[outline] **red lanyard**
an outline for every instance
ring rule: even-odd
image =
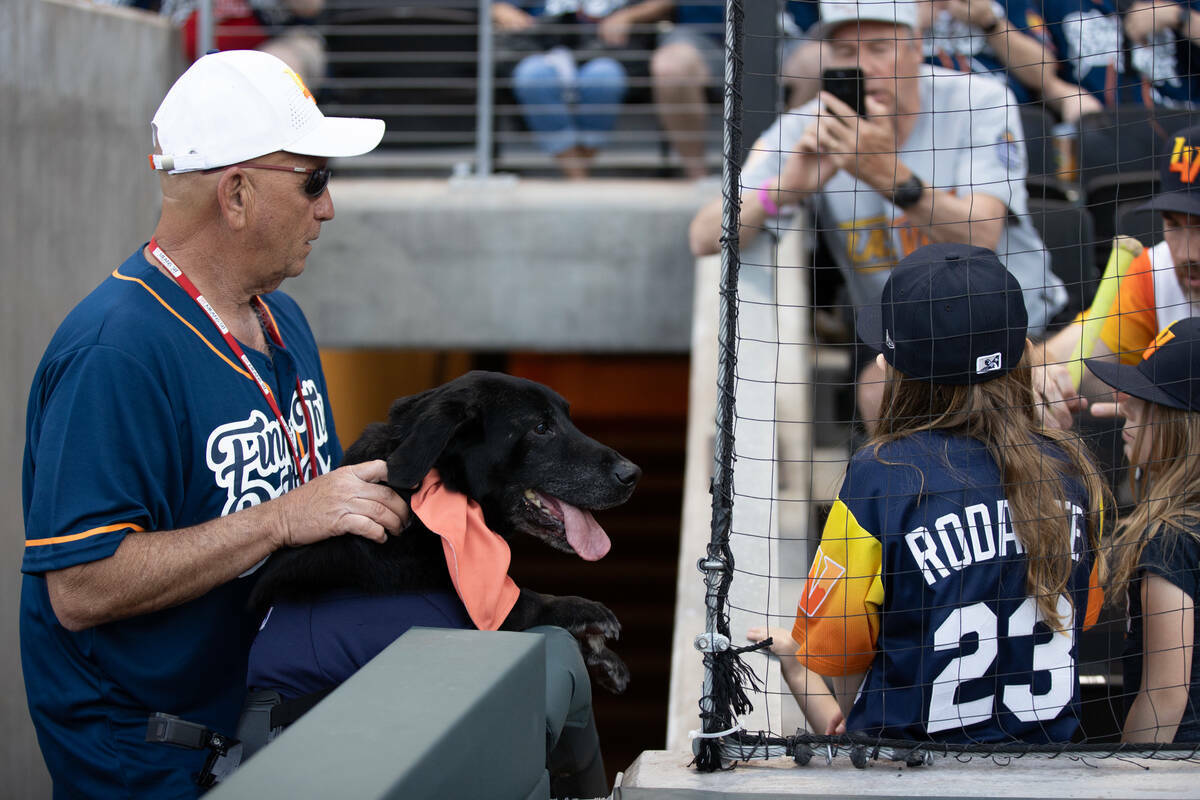
[[[261,377],[238,342],[233,336],[219,315],[199,291],[195,285],[167,255],[152,236],[149,245],[152,253],[170,273],[181,287],[200,307],[214,324],[231,350],[253,378],[276,418],[284,435],[299,481],[302,485],[307,479],[302,464],[300,438],[285,421],[271,388]],[[319,472],[319,467],[315,454],[315,431],[299,376],[296,376],[296,387],[308,434],[308,463],[314,478]],[[256,296],[251,300],[264,324],[264,329],[277,347],[284,347],[282,338],[272,317],[260,297]]]

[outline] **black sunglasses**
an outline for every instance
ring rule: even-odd
[[[303,174],[308,176],[302,188],[306,195],[314,199],[320,197],[327,187],[332,172],[328,167],[316,168],[307,168],[296,166],[266,164],[254,162],[244,162],[236,164],[205,170],[205,174],[226,170],[235,167],[264,169]]]

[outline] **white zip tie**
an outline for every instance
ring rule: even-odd
[[[743,726],[735,720],[735,725],[729,729],[724,731],[711,733],[705,733],[700,730],[691,730],[688,735],[689,739],[704,738],[719,738],[744,730]]]

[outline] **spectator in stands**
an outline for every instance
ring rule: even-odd
[[[1138,506],[1119,523],[1114,544],[1111,601],[1130,616],[1123,661],[1126,696],[1131,698],[1121,740],[1125,742],[1200,742],[1200,661],[1194,655],[1200,635],[1200,503],[1200,318],[1192,317],[1173,323],[1158,336],[1138,366],[1107,361],[1088,362],[1088,366],[1108,385],[1121,392],[1119,406],[1124,422],[1125,453],[1132,468],[1131,481]]]
[[[1200,1],[1180,3],[1169,0],[1137,0],[1122,15],[1116,0],[1042,0],[1045,26],[1066,80],[1084,88],[1106,107],[1129,103],[1178,107],[1196,107],[1200,93],[1200,59],[1194,59],[1194,46],[1200,42]],[[1131,42],[1127,59],[1123,32]]]
[[[1091,95],[1058,76],[1042,40],[1030,34],[1026,0],[930,0],[921,3],[921,24],[925,31],[925,53],[927,62],[963,72],[991,73],[1007,82],[1018,102],[1025,103],[1038,98],[1044,99],[1064,121],[1074,121],[1080,114],[1100,110],[1101,106]]]
[[[861,118],[828,92],[794,112],[785,113],[757,142],[742,172],[741,241],[747,244],[789,206],[808,201],[844,276],[855,307],[874,302],[894,263],[923,244],[936,241],[968,243],[993,248],[1024,287],[1030,331],[1037,334],[1066,302],[1066,291],[1051,271],[1042,243],[1027,218],[1024,144],[1011,93],[999,81],[922,64],[922,42],[915,32],[917,12],[914,2],[822,2],[820,34],[826,38],[829,66],[860,66],[865,74],[866,116]],[[857,347],[858,408],[868,427],[878,411],[884,376],[871,354]],[[703,207],[690,224],[690,244],[696,256],[718,252],[722,221],[720,198]]]
[[[528,0],[515,3],[495,0],[492,5],[493,21],[500,32],[521,35],[513,43],[537,51],[521,59],[513,72],[513,91],[523,108],[524,116],[540,147],[557,159],[564,174],[571,179],[586,179],[594,156],[609,140],[628,86],[628,67],[613,54],[587,58],[582,64],[576,63],[581,55],[589,51],[637,49],[649,49],[651,39],[635,27],[668,17],[674,0],[645,0],[629,3],[625,0]],[[571,33],[559,33],[545,26],[572,26]]]
[[[724,42],[724,5],[720,2],[683,2],[676,5],[673,30],[661,37],[651,60],[650,71],[659,120],[672,146],[681,158],[685,177],[696,179],[707,176],[704,135],[709,113],[705,95],[708,87],[722,85],[725,73]],[[820,43],[803,38],[803,33],[817,21],[817,0],[788,0],[781,33],[787,43],[783,50],[781,77],[788,89],[790,105],[797,105],[811,98],[816,92],[819,75]]]
[[[1093,417],[1113,417],[1117,411],[1107,386],[1085,369],[1079,387],[1074,386],[1066,364],[1078,350],[1086,318],[1104,318],[1097,341],[1092,344],[1093,357],[1135,365],[1160,331],[1183,318],[1200,315],[1200,174],[1200,125],[1180,131],[1173,139],[1172,146],[1161,158],[1159,192],[1140,208],[1160,211],[1163,222],[1163,241],[1141,253],[1117,283],[1116,293],[1109,307],[1100,308],[1095,305],[1045,343],[1043,358],[1046,367],[1035,376],[1035,389],[1049,405],[1047,423],[1062,428],[1072,427],[1072,412],[1090,406]],[[1093,402],[1099,394],[1105,402]]]
[[[324,41],[311,24],[324,8],[325,0],[221,0],[213,3],[214,47],[219,50],[257,49],[279,57],[314,91],[318,88],[327,71]],[[190,63],[199,57],[197,0],[95,0],[107,4],[131,6],[157,12],[169,18],[181,28],[184,55]]]
[[[1069,742],[1078,728],[1080,707],[1076,641],[1097,620],[1101,606],[1099,537],[1105,489],[1080,440],[1064,433],[1043,434],[1032,404],[1024,291],[992,251],[967,245],[942,243],[920,247],[894,267],[876,303],[860,311],[859,336],[882,351],[877,359],[887,372],[881,421],[871,441],[854,455],[824,528],[791,630],[770,630],[781,656],[797,658],[806,669],[841,680],[853,701],[845,729],[873,737],[950,742]]]

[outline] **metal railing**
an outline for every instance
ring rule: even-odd
[[[304,27],[323,42],[327,66],[321,79],[309,81],[324,112],[331,115],[381,117],[389,125],[380,149],[369,156],[339,165],[344,169],[442,176],[451,171],[486,176],[495,170],[557,174],[554,159],[539,148],[526,120],[525,110],[513,93],[513,69],[531,51],[531,39],[495,29],[490,14],[492,0],[439,0],[384,2],[380,0],[327,0],[321,14]],[[659,123],[649,66],[655,46],[674,24],[668,20],[633,26],[628,47],[575,50],[579,65],[603,53],[627,66],[627,93],[620,105],[590,105],[592,111],[618,114],[618,123],[593,163],[597,174],[637,175],[672,175],[678,162]],[[709,168],[715,173],[720,165],[720,73],[703,82],[709,106],[705,128],[689,134],[704,140]],[[197,52],[207,52],[228,31],[213,16],[214,0],[199,0]],[[579,30],[577,25],[541,21],[536,29],[540,37],[567,36]],[[722,25],[690,25],[697,34],[721,37]]]

